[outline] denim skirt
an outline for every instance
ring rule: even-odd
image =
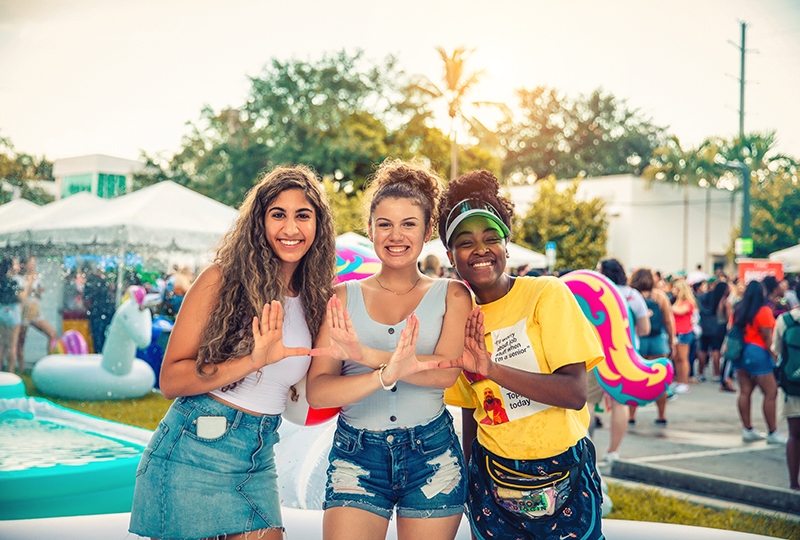
[[[427,424],[409,428],[374,431],[358,429],[348,424],[340,417],[329,457],[328,479],[324,505],[325,510],[337,506],[358,508],[390,520],[395,507],[398,517],[409,518],[437,518],[462,514],[465,508],[466,496],[466,473],[463,453],[454,430],[450,413],[445,409],[439,416]]]
[[[282,527],[274,452],[281,416],[251,415],[221,403],[205,395],[177,398],[155,431],[142,456],[137,472],[130,526],[130,532],[143,536],[164,539],[195,539]],[[197,424],[208,425],[207,418],[212,417],[213,433],[199,433],[212,438],[198,436]]]
[[[744,369],[750,376],[754,377],[768,374],[774,372],[774,363],[770,354],[765,348],[755,344],[747,343],[744,348],[742,356],[739,361],[734,363],[734,367],[738,369]]]

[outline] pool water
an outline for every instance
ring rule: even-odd
[[[72,427],[44,420],[36,419],[31,415],[22,414],[17,417],[8,418],[6,413],[0,416],[0,471],[13,471],[60,466],[83,465],[129,457],[139,456],[142,450],[140,446],[86,432]]]

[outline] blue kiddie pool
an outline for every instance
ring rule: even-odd
[[[86,415],[57,405],[45,399],[22,397],[0,398],[0,520],[10,520],[129,512],[132,504],[136,470],[142,453],[151,435],[150,431]]]

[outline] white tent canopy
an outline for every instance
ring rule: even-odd
[[[507,250],[509,254],[509,258],[507,262],[507,266],[516,267],[528,264],[532,268],[546,268],[547,266],[545,255],[538,253],[516,244],[509,242],[507,245]],[[440,239],[435,239],[426,243],[418,260],[421,261],[427,256],[431,254],[435,255],[443,266],[447,267],[451,266],[448,259],[446,250]]]
[[[154,251],[205,252],[212,248],[230,228],[238,215],[238,211],[173,182],[165,181],[109,201],[86,194],[78,194],[47,205],[29,219],[0,229],[0,247],[28,246],[32,248],[91,248],[107,250],[113,246],[116,253],[121,248]]]
[[[120,255],[123,262],[126,253],[132,251],[140,255],[147,254],[181,253],[194,255],[196,259],[207,259],[215,246],[232,226],[239,213],[234,209],[173,182],[165,181],[111,200],[100,199],[87,193],[80,193],[42,207],[28,219],[0,225],[0,248],[27,252],[34,255],[102,254],[109,255]],[[117,301],[121,295],[122,272],[118,272]]]
[[[25,199],[16,199],[0,206],[0,228],[4,228],[12,225],[18,222],[28,218],[38,212],[42,207],[32,202]]]
[[[773,261],[782,262],[784,265],[784,271],[789,272],[800,272],[800,243],[798,245],[774,252],[769,255],[769,260]]]

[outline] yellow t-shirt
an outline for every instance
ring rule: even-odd
[[[533,373],[551,373],[566,365],[585,362],[588,371],[604,359],[603,351],[589,322],[565,283],[554,277],[517,278],[508,294],[495,302],[481,306],[486,328],[486,345],[493,361]],[[475,409],[474,417],[478,425],[478,441],[491,452],[512,459],[541,459],[559,454],[573,446],[586,435],[590,414],[585,406],[579,411],[541,404],[512,392],[481,376],[464,371],[454,386],[445,391],[446,404]]]

